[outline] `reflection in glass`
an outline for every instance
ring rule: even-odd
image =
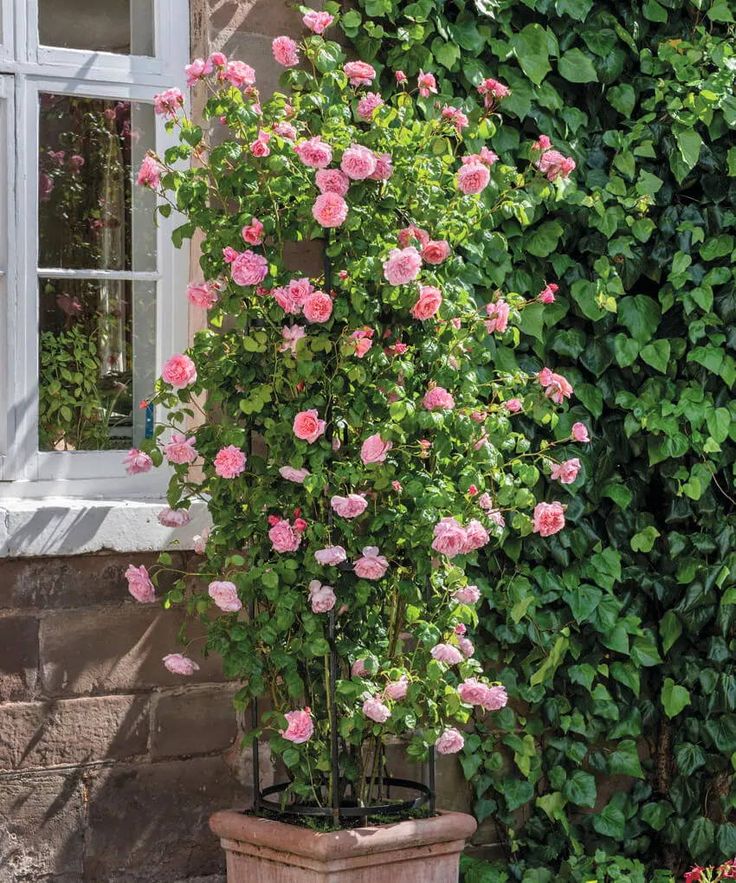
[[[147,149],[154,144],[154,113],[150,104],[64,95],[42,94],[40,98],[39,141],[39,266],[49,268],[101,269],[149,271],[156,269],[154,214],[155,196],[150,190],[135,186],[134,175]]]
[[[140,401],[150,396],[153,388],[155,359],[155,283],[112,280],[42,279],[39,292],[40,350],[39,449],[50,451],[124,449],[140,443],[146,432],[146,412],[138,407]]]
[[[154,20],[153,5],[154,0],[39,0],[38,12],[39,30],[39,43],[46,46],[147,56],[154,56],[153,24]]]

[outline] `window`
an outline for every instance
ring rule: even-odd
[[[150,496],[161,490],[166,476],[125,476],[121,452],[139,443],[152,429],[155,415],[145,405],[163,360],[186,345],[186,310],[180,307],[188,269],[186,254],[171,247],[169,234],[177,219],[154,220],[155,195],[135,184],[137,170],[148,149],[165,150],[168,137],[151,101],[157,92],[180,83],[188,52],[188,0],[0,0],[0,353],[0,496],[95,495]]]

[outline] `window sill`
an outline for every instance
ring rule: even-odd
[[[47,497],[43,499],[21,498],[0,498],[0,557],[35,557],[85,554],[104,551],[127,552],[155,552],[167,549],[190,550],[193,545],[193,537],[201,532],[210,522],[204,502],[193,502],[190,511],[193,517],[187,526],[175,529],[163,527],[157,520],[157,513],[168,504],[162,499],[113,500],[77,499],[65,497]]]

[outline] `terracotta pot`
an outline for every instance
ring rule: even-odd
[[[220,838],[227,855],[227,883],[457,883],[459,875],[459,858],[467,839],[475,832],[477,825],[473,816],[453,812],[442,812],[431,818],[405,821],[383,826],[357,828],[328,833],[233,811],[220,811],[210,818],[210,827]]]

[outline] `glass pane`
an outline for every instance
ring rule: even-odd
[[[39,30],[39,43],[46,46],[147,56],[154,56],[153,23],[153,0],[39,0],[38,12]]]
[[[152,394],[155,377],[156,286],[154,282],[139,282],[41,278],[39,291],[40,358],[39,448],[46,451],[126,449],[141,442],[147,431],[147,411],[138,404]]]
[[[146,151],[155,144],[155,124],[152,104],[63,95],[41,94],[39,112],[39,266],[49,268],[102,269],[151,271],[156,269],[154,208],[155,196],[150,189],[136,186],[135,176]]]

